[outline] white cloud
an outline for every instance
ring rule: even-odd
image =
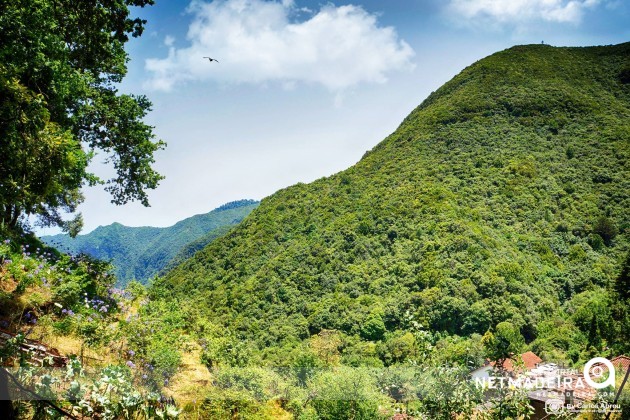
[[[550,22],[579,24],[587,10],[597,6],[602,0],[450,0],[447,10],[453,15],[461,19],[473,20],[478,19],[477,23],[485,23],[489,22],[498,24],[521,23],[538,20]]]
[[[170,47],[174,45],[175,39],[175,38],[169,35],[167,35],[164,40],[164,45]]]
[[[290,85],[295,82],[318,83],[336,92],[361,83],[384,83],[390,71],[413,68],[411,61],[414,53],[408,44],[399,38],[394,28],[379,26],[375,15],[370,14],[360,7],[351,5],[337,7],[328,4],[302,21],[291,20],[301,13],[292,0],[273,1],[253,0],[217,0],[212,2],[193,1],[187,10],[194,15],[187,34],[189,45],[179,49],[170,44],[168,57],[147,59],[145,67],[151,76],[145,85],[148,89],[169,90],[180,82],[209,80],[231,83],[261,83],[272,81]],[[219,64],[203,60],[203,55],[219,59]]]

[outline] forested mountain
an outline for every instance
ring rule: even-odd
[[[253,200],[241,200],[225,204],[206,214],[196,215],[181,221],[172,226],[164,228],[150,227],[128,227],[117,223],[99,227],[90,233],[72,238],[66,235],[45,236],[41,238],[45,243],[56,247],[62,251],[74,254],[84,253],[99,259],[112,261],[119,284],[123,285],[134,279],[144,283],[150,278],[157,274],[174,261],[181,261],[225,233],[258,206],[258,202]]]
[[[168,271],[146,288],[132,281],[125,290],[115,289],[110,265],[89,256],[72,257],[49,248],[24,231],[0,228],[0,328],[9,332],[0,355],[2,364],[33,357],[20,349],[25,337],[58,344],[64,355],[89,353],[86,366],[103,368],[97,379],[83,374],[82,361],[70,356],[67,369],[49,369],[38,379],[28,379],[42,396],[64,395],[63,406],[83,416],[129,417],[135,415],[165,418],[352,419],[419,418],[530,418],[532,401],[525,389],[498,386],[485,392],[471,380],[471,371],[489,360],[495,361],[496,375],[505,375],[501,365],[530,350],[543,360],[580,370],[591,357],[611,357],[630,352],[630,43],[604,47],[556,48],[545,45],[518,46],[492,55],[470,66],[427,98],[396,130],[348,170],[310,183],[287,187],[260,202],[234,202],[166,228],[127,228],[117,223],[71,241],[67,237],[46,238],[62,250],[81,251],[125,265],[120,278],[147,278],[162,269]],[[628,390],[619,398],[623,419],[630,409]],[[594,401],[611,402],[614,396],[603,389]],[[31,412],[46,408],[34,398]]]
[[[432,336],[431,346],[442,346],[436,357],[466,360],[464,348],[475,348],[468,343],[455,350],[443,341],[447,337],[475,337],[506,321],[517,327],[528,346],[542,355],[581,361],[605,342],[615,351],[627,351],[629,340],[621,327],[627,309],[618,306],[614,287],[629,249],[630,205],[630,42],[614,46],[579,48],[557,48],[545,45],[516,46],[488,57],[468,67],[422,102],[391,135],[369,152],[352,168],[309,184],[296,184],[265,198],[252,216],[161,278],[149,293],[154,300],[177,302],[176,308],[232,332],[235,342],[251,351],[242,360],[260,360],[280,363],[307,338],[329,331],[338,333],[341,363],[356,365],[398,363],[423,352],[417,337],[407,334],[418,327]]]

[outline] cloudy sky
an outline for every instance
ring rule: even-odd
[[[624,0],[321,0],[156,0],[156,5],[135,12],[149,21],[144,36],[129,43],[129,73],[120,90],[147,95],[155,105],[147,121],[155,127],[156,134],[169,145],[156,156],[156,168],[167,178],[150,194],[151,208],[132,203],[118,208],[100,188],[86,189],[86,201],[82,206],[86,233],[99,226],[117,222],[132,226],[167,226],[192,215],[206,212],[226,202],[244,198],[261,199],[286,186],[331,175],[356,163],[362,155],[395,130],[404,117],[434,90],[470,64],[494,52],[519,44],[545,43],[557,46],[578,46],[612,44],[630,41],[630,5]],[[96,172],[105,176],[108,172],[97,155],[93,167]],[[204,55],[216,58],[220,63],[205,61]]]

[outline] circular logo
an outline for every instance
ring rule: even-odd
[[[564,410],[564,401],[560,399],[554,398],[550,398],[545,402],[545,406],[544,408],[546,413],[549,414],[556,414]]]
[[[602,389],[611,386],[615,387],[615,369],[612,363],[608,359],[600,357],[596,357],[587,362],[584,367],[584,378],[587,384],[596,389]],[[607,367],[609,374],[607,379],[602,382],[595,382],[591,377],[599,378],[603,377],[604,373],[603,365]]]

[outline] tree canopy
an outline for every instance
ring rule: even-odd
[[[482,340],[487,358],[497,362],[497,366],[503,370],[503,364],[507,359],[516,358],[524,345],[524,340],[518,328],[509,322],[501,322],[496,327],[494,332],[489,331],[483,336]]]
[[[147,189],[154,189],[163,177],[151,168],[154,153],[166,145],[154,137],[153,128],[142,121],[152,106],[147,97],[119,93],[117,86],[126,74],[129,57],[123,48],[128,39],[142,35],[146,21],[130,17],[130,6],[142,7],[154,4],[153,0],[72,1],[68,0],[16,0],[0,1],[0,225],[10,229],[18,229],[26,216],[37,215],[41,226],[58,226],[75,235],[81,227],[80,213],[71,222],[63,219],[63,212],[73,213],[82,201],[81,186],[103,184],[112,195],[112,202],[120,205],[135,199],[148,206]],[[113,166],[115,174],[111,179],[103,180],[88,172],[88,164],[98,150],[105,154],[105,162]]]

